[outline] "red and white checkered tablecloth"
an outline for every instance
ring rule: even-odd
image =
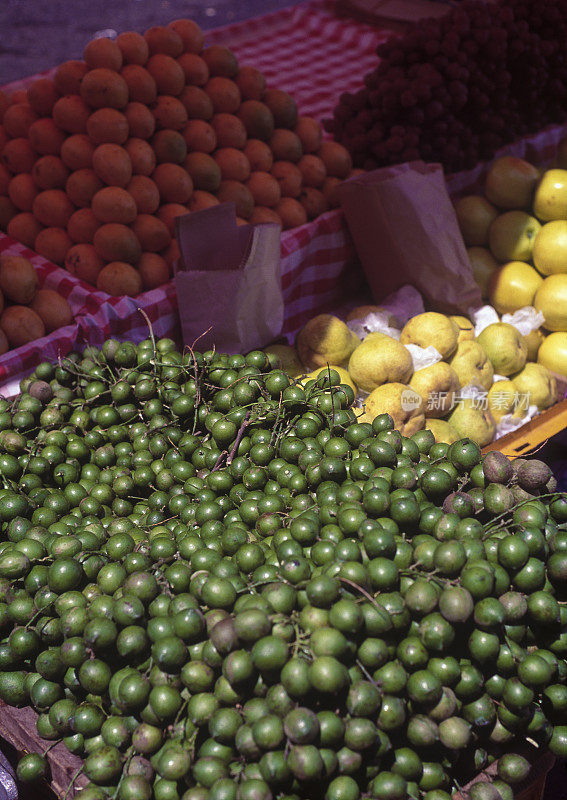
[[[360,88],[364,75],[377,64],[376,47],[392,33],[353,19],[335,16],[333,1],[314,0],[304,4],[207,32],[206,43],[223,43],[233,50],[241,65],[251,64],[264,72],[269,86],[286,90],[294,96],[301,114],[321,119],[331,115],[341,93]],[[17,382],[41,360],[54,359],[85,343],[100,344],[110,336],[137,341],[147,337],[147,324],[137,309],[142,308],[148,314],[157,336],[177,336],[179,332],[176,298],[173,283],[141,295],[137,298],[112,298],[81,283],[64,271],[0,234],[0,250],[8,248],[31,257],[39,272],[41,282],[59,290],[69,301],[76,316],[76,323],[45,338],[0,357],[0,394],[17,391]],[[285,304],[284,334],[291,337],[311,316],[343,305],[359,295],[364,279],[340,210],[334,210],[303,226],[283,233],[281,242],[282,286]],[[9,93],[29,86],[38,75],[2,87]]]

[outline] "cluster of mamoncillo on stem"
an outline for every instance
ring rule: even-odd
[[[113,341],[37,368],[14,401],[0,401],[0,697],[11,706],[33,706],[45,752],[24,755],[17,769],[22,782],[48,777],[47,749],[60,740],[82,763],[68,794],[91,800],[445,800],[495,762],[489,778],[466,789],[471,800],[513,800],[512,786],[527,777],[532,759],[543,751],[567,755],[567,502],[544,462],[482,453],[470,439],[438,444],[428,429],[404,438],[386,414],[358,423],[351,390],[331,368],[303,386],[293,381],[258,350],[245,356],[177,351],[172,341],[151,338],[138,345]]]

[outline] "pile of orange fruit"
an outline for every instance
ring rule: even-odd
[[[67,61],[49,76],[8,97],[0,92],[0,230],[89,283],[110,294],[133,296],[167,282],[179,253],[174,237],[174,217],[227,201],[234,202],[239,223],[280,222],[285,230],[305,223],[337,205],[337,185],[353,173],[350,155],[339,143],[323,141],[318,121],[299,115],[294,99],[282,90],[267,87],[263,74],[252,66],[241,66],[230,49],[217,45],[205,47],[203,33],[195,22],[183,18],[140,34],[124,32],[115,39],[99,38],[88,43],[82,60]]]
[[[40,287],[37,273],[32,263],[22,256],[3,254],[0,258],[0,356],[5,354],[8,350],[19,347],[42,337],[61,327],[71,324],[73,320],[73,313],[66,299],[54,290]]]

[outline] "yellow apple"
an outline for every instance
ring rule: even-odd
[[[474,340],[475,336],[475,331],[474,324],[466,317],[459,315],[451,315],[450,318],[457,326],[458,330],[458,343],[469,340]]]
[[[528,347],[527,361],[531,362],[537,360],[539,349],[546,337],[545,333],[539,328],[531,331],[529,334],[525,335],[525,339]]]
[[[423,429],[425,420],[423,399],[411,387],[397,382],[383,384],[373,390],[365,400],[365,412],[363,420],[370,422],[377,416],[385,412],[392,416],[396,429],[405,436],[410,436],[418,430]]]
[[[429,366],[416,371],[412,377],[409,385],[420,395],[424,403],[424,410],[426,417],[443,417],[453,408],[456,394],[460,388],[459,378],[451,366],[442,360]]]
[[[501,266],[492,276],[489,287],[489,298],[491,303],[500,314],[513,312],[523,307],[533,305],[534,298],[537,290],[543,284],[543,279],[533,267],[522,261],[511,261]]]
[[[556,402],[558,398],[557,383],[556,379],[547,367],[538,363],[528,363],[521,371],[511,379],[518,393],[518,397],[525,397],[525,404],[534,405],[540,410],[547,408]]]
[[[556,274],[546,277],[543,282],[536,292],[533,304],[538,311],[541,311],[545,318],[543,326],[547,331],[567,331],[567,274]]]
[[[468,195],[457,200],[455,204],[455,211],[463,239],[467,246],[485,246],[488,242],[488,232],[490,225],[498,215],[497,209],[484,197],[480,195]]]
[[[436,442],[443,442],[449,444],[451,444],[459,440],[460,436],[456,429],[445,420],[437,419],[426,419],[425,424],[425,428],[429,430],[433,433]]]
[[[350,355],[360,342],[358,338],[346,325],[341,319],[329,314],[322,314],[314,317],[298,332],[295,343],[300,360],[304,366],[311,370],[324,366],[328,363],[346,367]]]
[[[533,204],[533,212],[539,219],[545,222],[553,220],[567,219],[567,170],[563,169],[549,169],[543,175],[536,189]]]
[[[374,332],[369,334],[359,346],[353,351],[348,364],[348,371],[355,384],[364,392],[370,392],[379,386],[386,383],[408,382],[413,372],[413,362],[410,354],[406,347],[397,340],[379,332]]]
[[[518,397],[518,390],[510,379],[496,381],[489,390],[487,396],[488,408],[492,416],[496,423],[500,422],[503,416],[508,415],[521,418],[528,409],[527,405],[523,407]]]
[[[414,344],[424,348],[434,346],[444,359],[450,356],[456,350],[459,334],[459,330],[456,324],[446,315],[435,312],[425,312],[410,319],[403,328],[400,337],[400,343],[405,344]]]
[[[535,187],[539,178],[539,169],[523,159],[511,156],[505,156],[495,160],[488,171],[485,182],[485,193],[488,200],[495,205],[503,209],[525,209],[530,206]]]
[[[539,363],[545,366],[552,372],[567,378],[567,332],[555,332],[548,335],[542,343],[538,351],[537,359]]]
[[[527,344],[524,337],[513,325],[501,322],[489,325],[479,334],[476,341],[480,344],[488,356],[494,368],[494,372],[500,375],[509,376],[519,371],[525,366],[527,357]]]
[[[457,431],[460,437],[468,437],[482,447],[488,444],[493,440],[495,432],[495,422],[488,408],[487,404],[478,398],[462,398],[447,420]]]
[[[489,295],[489,287],[490,281],[493,275],[498,269],[499,265],[495,258],[487,248],[474,246],[467,249],[467,253],[471,264],[474,279],[481,291],[482,298],[486,300]]]
[[[533,249],[533,261],[536,268],[545,275],[560,273],[567,273],[567,220],[554,220],[544,224],[536,237]]]
[[[524,211],[515,210],[505,212],[495,219],[489,228],[489,249],[499,262],[518,261],[529,261],[532,255],[533,245],[541,226],[537,219]]]

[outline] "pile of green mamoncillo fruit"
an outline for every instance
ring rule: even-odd
[[[82,760],[79,800],[406,800],[445,800],[496,761],[496,773],[466,790],[471,800],[509,800],[540,752],[567,756],[567,501],[544,462],[482,452],[470,439],[442,445],[425,429],[406,439],[395,430],[388,414],[358,424],[352,391],[331,368],[301,387],[277,368],[266,354],[179,353],[170,339],[135,344],[113,341],[37,368],[13,401],[0,400],[0,696],[9,706],[33,706],[45,748],[60,740]],[[21,781],[37,781],[49,774],[45,752],[23,755],[17,771]]]

